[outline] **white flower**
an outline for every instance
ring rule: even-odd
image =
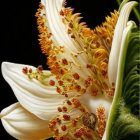
[[[2,62],[2,72],[3,76],[10,86],[19,102],[12,105],[1,112],[0,115],[3,125],[9,134],[17,139],[24,140],[35,140],[48,138],[54,136],[59,139],[61,136],[66,137],[70,137],[74,139],[78,138],[78,130],[81,128],[93,138],[91,139],[102,139],[105,129],[110,107],[114,93],[114,85],[110,85],[107,76],[107,68],[110,49],[111,53],[109,61],[109,70],[108,72],[110,80],[114,69],[114,64],[119,64],[112,58],[112,54],[116,56],[117,60],[119,59],[120,49],[115,47],[121,44],[123,40],[121,35],[126,26],[129,13],[135,2],[130,2],[123,7],[118,19],[118,13],[112,14],[112,18],[108,17],[106,22],[100,27],[97,27],[94,31],[86,27],[84,23],[79,23],[80,17],[76,14],[72,14],[72,8],[65,8],[65,3],[61,0],[42,0],[37,14],[39,27],[38,27],[41,34],[40,39],[41,48],[44,53],[48,55],[48,64],[51,68],[51,72],[49,71],[42,70],[42,68],[36,68],[32,66],[17,64],[6,62]],[[90,123],[95,124],[94,128],[90,126],[84,118],[89,119]],[[73,121],[78,122],[75,128],[73,123]],[[115,78],[112,79],[111,84],[116,82]],[[116,25],[115,33],[113,38],[113,33],[115,25]],[[117,35],[121,38],[116,42]],[[113,39],[112,49],[111,51],[111,40]],[[59,120],[58,125],[53,123]],[[83,134],[85,139],[89,138]],[[100,121],[104,123],[100,125]],[[119,20],[116,26],[117,19]],[[126,19],[122,18],[126,16]],[[116,55],[116,49],[118,53]],[[98,123],[96,120],[98,117]]]
[[[48,136],[52,137],[54,135],[51,135],[48,129],[48,124],[49,120],[50,120],[58,114],[58,112],[57,108],[62,105],[64,100],[66,100],[66,98],[62,95],[58,94],[56,91],[56,87],[42,85],[38,80],[34,79],[32,80],[27,77],[21,70],[25,67],[32,68],[32,70],[36,70],[36,68],[31,66],[24,65],[11,63],[7,62],[3,62],[2,67],[2,73],[6,81],[8,82],[12,89],[19,102],[3,110],[0,115],[3,125],[7,131],[7,132],[13,136],[18,139],[24,140],[25,139],[38,139],[45,138]],[[90,111],[91,112],[95,113],[97,108],[99,107],[103,107],[107,110],[106,111],[105,113],[107,118],[111,102],[112,101],[107,99],[102,95],[100,95],[96,100],[89,94],[87,93],[82,96],[79,97],[79,99],[82,103],[87,105]],[[46,72],[50,74],[49,70],[44,72]],[[77,111],[76,114],[78,116],[79,111]],[[33,135],[34,133],[38,133],[38,135]]]

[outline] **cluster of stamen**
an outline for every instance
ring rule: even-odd
[[[52,79],[51,78],[53,75],[50,73],[43,71],[43,67],[41,65],[39,66],[35,69],[33,70],[32,68],[24,67],[22,70],[23,73],[27,75],[30,80],[35,79],[42,83],[43,84],[47,86],[55,86],[55,81]],[[51,80],[48,80],[49,79]]]
[[[84,140],[88,140],[90,139],[92,140],[96,138],[99,139],[102,137],[105,129],[106,119],[104,113],[105,109],[103,107],[97,108],[97,110],[96,114],[90,113],[89,112],[87,108],[81,104],[79,100],[75,98],[67,100],[64,101],[63,106],[59,107],[58,108],[59,115],[52,119],[49,124],[49,128],[53,133],[54,131],[54,138],[57,140],[65,139],[68,138],[69,140],[73,139],[75,140],[79,138]],[[75,116],[71,114],[72,111],[76,111],[79,110],[78,115],[75,115]]]
[[[45,9],[45,5],[44,7],[41,3],[40,6],[35,16],[37,17],[37,20],[38,28],[40,35],[39,34],[40,39],[39,39],[41,47],[42,53],[46,54],[47,55],[49,54],[49,50],[50,50],[53,43],[54,42],[50,39],[52,35],[53,34],[49,33],[46,25],[46,18]]]
[[[105,131],[106,123],[105,109],[104,107],[100,107],[98,108],[97,108],[96,112],[98,120],[98,122],[96,130],[97,135],[101,138],[102,138]]]
[[[107,21],[102,24],[103,25],[94,29],[96,30],[92,30],[86,26],[84,22],[79,23],[82,18],[83,17],[79,17],[80,13],[73,14],[73,9],[69,8],[65,8],[66,3],[65,0],[62,6],[63,6],[59,13],[62,18],[62,22],[68,27],[68,33],[70,36],[77,44],[82,51],[80,51],[75,54],[70,54],[74,57],[75,61],[76,59],[79,55],[86,54],[89,62],[85,67],[84,65],[84,69],[91,70],[92,72],[92,80],[88,82],[88,76],[87,79],[82,79],[80,75],[80,74],[72,72],[72,67],[76,67],[79,69],[83,69],[83,66],[79,65],[79,66],[75,63],[64,57],[61,57],[61,54],[65,53],[65,46],[56,46],[54,45],[52,40],[50,39],[52,34],[48,32],[46,22],[47,17],[44,11],[46,10],[44,6],[42,5],[41,4],[36,15],[38,19],[37,22],[39,26],[38,27],[40,33],[39,38],[40,36],[40,41],[42,52],[48,55],[47,61],[47,65],[50,67],[51,71],[55,76],[56,74],[56,80],[57,78],[59,84],[57,89],[58,93],[63,94],[67,94],[67,92],[71,91],[75,91],[79,94],[75,95],[77,96],[81,95],[85,93],[88,87],[93,87],[89,90],[92,92],[90,92],[92,96],[96,96],[100,93],[105,93],[110,96],[114,95],[112,94],[113,90],[111,90],[109,85],[107,73],[108,61],[108,59],[111,47],[112,40],[116,23],[119,15],[115,10],[115,13],[111,13],[111,17],[107,17],[106,19]],[[54,85],[53,81],[50,84]],[[80,83],[82,82],[83,84]]]

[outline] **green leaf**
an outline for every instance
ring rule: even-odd
[[[140,31],[135,27],[131,31],[129,36],[125,43],[126,43],[122,51],[122,56],[120,60],[120,66],[118,78],[118,82],[117,80],[118,85],[116,88],[116,94],[113,101],[112,108],[110,112],[110,114],[107,127],[107,135],[106,140],[127,140],[131,139],[135,140],[139,138],[140,130],[139,105],[140,107],[140,54],[139,56],[140,48]],[[127,46],[127,41],[129,41]],[[125,56],[125,52],[126,50],[126,54]]]

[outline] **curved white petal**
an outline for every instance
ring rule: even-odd
[[[123,32],[127,24],[128,18],[132,8],[138,3],[134,1],[131,2],[129,2],[124,5],[121,10],[119,18],[115,28],[113,40],[112,44],[112,48],[110,54],[108,66],[108,75],[110,84],[115,83],[116,83],[116,78],[118,71],[118,63],[121,47],[122,38]]]
[[[127,25],[123,32],[122,39],[121,48],[118,65],[118,73],[116,79],[116,85],[115,96],[114,96],[112,104],[110,110],[109,115],[109,119],[107,124],[106,133],[103,140],[105,139],[108,140],[109,138],[109,133],[111,130],[111,125],[112,125],[111,123],[113,118],[112,113],[113,112],[117,102],[118,102],[118,97],[120,97],[122,90],[122,82],[123,72],[125,64],[125,60],[127,51],[128,42],[129,42],[128,40],[132,29],[135,25],[136,24],[132,21],[129,21],[127,24]]]
[[[68,25],[63,23],[62,21],[62,17],[60,16],[60,12],[63,8],[62,5],[64,0],[42,0],[41,3],[45,6],[45,10],[44,12],[46,15],[46,24],[48,28],[47,29],[52,33],[52,37],[51,38],[55,46],[60,47],[60,46],[64,46],[65,53],[59,53],[59,57],[61,58],[65,58],[69,61],[74,63],[75,65],[73,65],[72,64],[72,68],[70,72],[75,72],[79,73],[80,77],[84,78],[85,79],[89,76],[91,76],[91,71],[89,71],[86,67],[86,66],[89,62],[89,59],[86,53],[82,53],[76,57],[75,57],[71,54],[76,54],[84,50],[85,45],[80,42],[78,43],[73,39],[71,37],[67,32],[68,32]],[[80,65],[82,68],[83,66],[82,70],[74,66],[76,65]]]
[[[48,138],[52,136],[52,135],[48,128],[48,121],[45,121],[38,118],[24,109],[19,103],[16,103],[4,109],[0,114],[2,123],[7,132],[15,138],[21,140],[38,140],[44,138]]]
[[[2,72],[3,76],[5,79],[9,84],[13,90],[15,95],[22,106],[27,109],[27,110],[40,118],[45,120],[49,120],[56,115],[57,115],[57,107],[62,104],[62,103],[65,98],[61,95],[59,95],[56,91],[56,87],[49,86],[45,86],[35,79],[30,80],[27,75],[26,75],[22,72],[22,68],[26,67],[34,69],[37,69],[34,67],[25,65],[9,63],[8,62],[4,62],[3,64],[2,62]],[[50,73],[49,70],[48,73]]]

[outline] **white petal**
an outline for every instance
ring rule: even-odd
[[[132,1],[134,2],[129,2],[123,6],[123,8],[121,10],[119,18],[115,28],[114,35],[113,39],[111,52],[110,54],[108,68],[108,72],[109,80],[110,84],[115,83],[116,83],[116,78],[118,71],[118,61],[120,53],[121,47],[122,38],[123,32],[127,24],[128,18],[132,8],[138,3],[136,2]]]
[[[64,97],[56,92],[56,88],[51,86],[46,86],[42,84],[38,81],[34,79],[30,80],[27,75],[23,74],[22,69],[22,68],[27,67],[34,69],[32,70],[37,69],[34,67],[25,65],[9,63],[8,62],[4,62],[3,64],[2,62],[2,72],[3,76],[5,79],[9,84],[13,90],[15,95],[19,101],[21,105],[25,108],[30,112],[34,114],[40,118],[45,120],[49,120],[56,115],[57,115],[57,107],[61,104],[64,99]],[[48,73],[50,73],[49,70]]]
[[[67,23],[66,26],[62,21],[62,17],[60,16],[60,12],[63,8],[62,6],[63,0],[46,0],[48,1],[42,0],[42,2],[41,2],[45,7],[46,8],[44,12],[45,12],[46,16],[46,20],[47,22],[46,24],[48,28],[47,29],[52,33],[52,37],[51,38],[55,46],[60,47],[60,46],[64,46],[65,53],[59,53],[59,59],[64,58],[65,58],[69,61],[74,63],[74,64],[82,67],[84,68],[80,69],[72,65],[73,66],[70,72],[74,72],[76,71],[80,76],[81,77],[85,79],[89,76],[91,76],[91,71],[89,71],[86,67],[86,66],[89,62],[89,57],[85,54],[87,53],[81,53],[81,54],[77,56],[79,57],[75,57],[71,54],[76,54],[79,52],[84,51],[85,44],[82,44],[82,42],[77,43],[77,41],[76,43],[67,32],[68,32],[68,27]],[[79,45],[80,44],[82,45]]]
[[[128,41],[131,31],[132,27],[136,26],[134,25],[136,24],[132,21],[129,21],[127,24],[127,25],[123,32],[121,46],[120,54],[118,64],[118,73],[116,79],[116,85],[115,96],[114,96],[112,104],[110,109],[108,122],[107,124],[106,133],[103,140],[106,139],[108,140],[109,138],[109,132],[112,130],[110,130],[111,128],[112,118],[113,120],[112,111],[113,113],[115,108],[116,110],[115,106],[116,108],[116,104],[118,101],[118,96],[119,98],[122,92],[122,82],[123,72],[125,65],[126,54],[127,52]]]
[[[16,103],[4,109],[0,114],[2,123],[7,132],[11,135],[17,139],[22,140],[38,140],[44,138],[48,138],[52,136],[52,135],[48,128],[48,121],[45,121],[38,118],[24,109],[19,103]]]
[[[86,105],[90,111],[90,112],[95,113],[96,113],[96,109],[99,107],[104,107],[105,109],[105,114],[107,118],[109,113],[109,112],[112,101],[112,100],[108,98],[103,95],[98,95],[100,96],[96,97],[95,98],[90,95],[90,94],[87,93],[85,94],[84,95],[79,97],[79,99],[81,103]]]

